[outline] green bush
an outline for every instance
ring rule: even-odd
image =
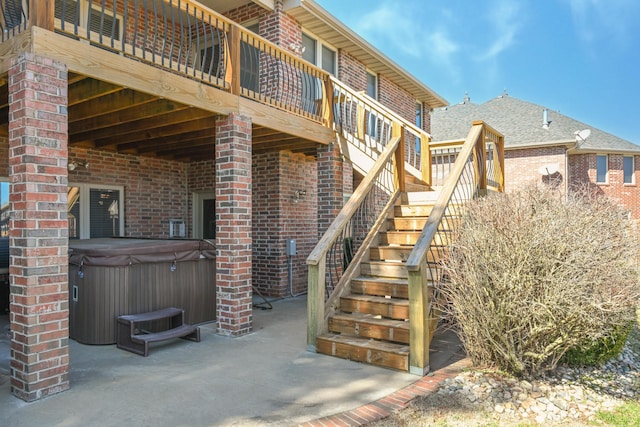
[[[532,376],[554,369],[567,351],[587,342],[601,342],[606,351],[623,341],[617,338],[610,344],[605,337],[615,337],[612,333],[628,326],[635,316],[634,309],[640,295],[637,258],[639,251],[638,239],[630,222],[615,204],[602,197],[573,196],[568,201],[534,187],[521,192],[493,195],[473,202],[469,206],[445,264],[448,282],[442,285],[444,299],[441,309],[453,318],[467,353],[476,364],[493,365],[518,376]]]
[[[630,323],[627,327],[622,326],[614,329],[610,334],[603,337],[595,342],[589,341],[582,341],[579,345],[568,350],[561,360],[572,366],[593,366],[600,365],[618,356],[622,351],[633,327],[635,323]]]

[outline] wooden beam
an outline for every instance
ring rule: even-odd
[[[107,138],[96,139],[94,142],[94,147],[99,148],[118,145],[140,141],[144,141],[155,138],[182,134],[182,133],[213,126],[214,120],[214,116],[210,116],[194,120],[178,121],[169,123],[165,120],[163,126],[148,127],[137,129],[134,127],[130,127],[118,134],[116,139],[113,135]]]
[[[72,106],[82,102],[84,102],[106,95],[118,92],[123,90],[122,86],[117,85],[89,78],[84,78],[82,79],[68,82],[68,106]]]
[[[160,114],[180,111],[192,107],[166,100],[156,100],[141,106],[138,104],[131,107],[97,116],[79,120],[70,121],[69,126],[69,134],[76,134],[88,130],[97,130],[107,128],[150,118]]]
[[[107,52],[103,49],[39,28],[32,28],[32,40],[34,53],[54,59],[67,64],[69,70],[117,85],[125,86],[131,89],[196,107],[210,112],[226,115],[236,112],[248,117],[257,125],[271,128],[323,144],[328,144],[336,139],[332,130],[320,124],[284,111],[232,94],[200,82],[127,57]]]
[[[33,28],[32,33],[34,53],[65,63],[71,71],[150,94],[190,105],[220,114],[227,114],[238,111],[238,97],[230,94],[222,90],[195,80],[184,77],[149,64],[120,55],[110,53],[100,48],[39,28]]]
[[[108,95],[97,98],[94,98],[82,103],[77,103],[69,108],[69,117],[74,121],[86,119],[99,116],[107,112],[113,112],[129,108],[134,105],[140,105],[151,102],[156,101],[158,97],[140,92],[137,92],[131,89],[126,89],[119,92],[111,93]]]

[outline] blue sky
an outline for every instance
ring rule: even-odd
[[[640,145],[640,0],[330,0],[315,0],[324,8],[452,104],[461,102],[466,91],[474,103],[482,103],[507,91],[510,96],[541,105]]]

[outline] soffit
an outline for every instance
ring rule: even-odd
[[[284,0],[284,11],[298,21],[303,28],[338,49],[344,50],[359,60],[372,71],[383,74],[396,84],[408,91],[418,99],[424,101],[432,108],[437,108],[449,105],[446,100],[401,67],[325,10],[312,0]]]

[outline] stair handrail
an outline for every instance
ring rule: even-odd
[[[352,97],[358,101],[366,108],[378,113],[383,117],[395,125],[400,126],[405,139],[408,140],[409,135],[413,135],[414,139],[420,142],[418,146],[416,143],[415,150],[411,151],[411,145],[407,140],[405,145],[403,155],[405,159],[405,171],[426,183],[427,185],[431,185],[431,155],[430,144],[432,139],[430,134],[405,118],[368,95],[363,91],[358,91],[348,86],[330,74],[327,85],[333,93],[332,104],[332,116],[329,122],[337,133],[341,132],[339,126],[340,120],[335,118],[335,110],[342,101],[342,93],[346,94]],[[366,119],[366,114],[358,113],[358,119]],[[364,129],[365,124],[359,122],[358,127]]]
[[[464,202],[483,194],[490,188],[497,191],[503,191],[504,183],[504,137],[482,121],[476,121],[469,132],[435,204],[415,245],[406,262],[409,283],[410,351],[409,362],[410,372],[419,375],[425,375],[429,368],[429,346],[435,322],[433,305],[431,300],[441,279],[440,261],[444,254],[441,248],[458,224],[457,218],[462,214]],[[488,185],[488,178],[492,178],[493,185]]]
[[[371,194],[377,192],[385,194],[385,206],[380,214],[376,214],[375,221],[364,240],[368,239],[374,229],[379,225],[381,217],[386,217],[386,213],[393,204],[399,193],[397,165],[395,158],[399,149],[402,138],[396,134],[378,157],[370,171],[365,177],[328,228],[306,260],[308,266],[307,343],[310,350],[315,350],[316,337],[326,330],[327,309],[330,305],[329,301],[334,300],[333,295],[342,292],[348,280],[344,280],[347,272],[353,272],[349,268],[357,264],[357,260],[361,257],[364,244],[352,255],[353,263],[348,266],[344,266],[344,273],[327,297],[327,260],[330,252],[344,235],[344,230],[349,226],[352,219]],[[384,178],[386,182],[394,187],[391,189],[383,188],[379,179],[386,170],[394,176]]]

